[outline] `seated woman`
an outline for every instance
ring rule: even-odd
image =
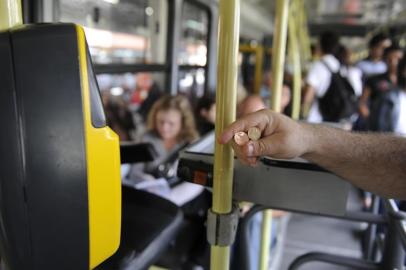
[[[133,165],[127,175],[123,180],[124,184],[133,186],[138,189],[143,189],[157,194],[167,198],[179,205],[183,205],[201,193],[204,188],[188,183],[181,183],[171,188],[168,182],[176,176],[177,154],[184,146],[197,139],[198,135],[195,126],[193,115],[189,101],[184,96],[165,96],[156,101],[148,115],[147,126],[147,131],[142,138],[142,142],[148,142],[153,145],[157,153],[157,158],[153,161],[141,164]]]

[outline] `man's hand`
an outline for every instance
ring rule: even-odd
[[[262,110],[243,117],[227,127],[218,139],[222,144],[230,142],[237,156],[243,163],[253,166],[257,165],[258,157],[263,156],[286,159],[298,157],[302,157],[309,161],[321,166],[354,184],[364,189],[385,197],[399,198],[406,201],[406,138],[379,134],[368,134],[354,133],[324,126],[307,124],[296,122],[287,117],[268,110]],[[232,138],[236,132],[247,132],[250,127],[257,127],[261,132],[261,138],[257,141],[250,141],[242,146],[238,146]]]
[[[255,166],[260,156],[268,156],[285,159],[294,158],[302,155],[310,151],[309,145],[312,138],[308,130],[310,127],[298,123],[283,115],[282,115],[266,109],[247,115],[236,121],[226,128],[219,139],[219,142],[223,144],[230,142],[237,156],[241,162],[248,165]],[[261,138],[257,141],[251,141],[242,146],[237,145],[232,139],[235,133],[242,131],[247,132],[250,127],[257,127],[261,132]]]

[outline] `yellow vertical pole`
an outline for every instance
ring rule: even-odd
[[[298,30],[299,43],[301,46],[300,51],[301,49],[301,57],[302,65],[304,65],[309,61],[311,60],[310,42],[307,22],[307,18],[306,7],[304,1],[305,0],[296,0],[298,1],[297,6],[297,17],[299,21],[300,26],[296,26],[301,28],[299,32]]]
[[[0,31],[8,29],[22,24],[23,22],[22,17],[21,4],[21,0],[0,0]]]
[[[255,51],[256,55],[255,75],[254,88],[254,92],[255,94],[259,94],[262,83],[263,78],[263,71],[262,73],[263,67],[263,61],[264,53],[263,48],[262,46],[258,46]]]
[[[285,56],[289,8],[289,0],[277,0],[276,5],[275,25],[275,29],[272,53],[272,66],[271,109],[277,112],[281,112],[281,98],[283,82]],[[262,228],[262,233],[260,259],[260,270],[267,270],[269,262],[270,243],[271,235],[272,211],[266,210],[263,215]]]
[[[300,115],[301,93],[301,82],[302,78],[301,73],[301,62],[299,49],[298,42],[298,30],[300,25],[300,21],[298,19],[298,0],[294,0],[291,5],[290,11],[290,15],[288,20],[289,24],[288,26],[289,32],[289,52],[290,60],[292,64],[293,68],[293,91],[292,108],[291,117],[296,120],[298,120]]]
[[[285,56],[287,36],[289,4],[290,0],[277,0],[276,6],[275,27],[274,39],[272,51],[273,58],[272,59],[272,88],[271,108],[275,111],[280,112],[281,108],[281,97],[283,81]]]
[[[215,133],[217,138],[223,132],[224,128],[233,122],[236,117],[236,100],[237,78],[238,63],[237,62],[239,42],[239,36],[240,4],[239,0],[220,0],[219,7],[219,28],[218,63],[217,89],[216,96],[216,118]],[[230,145],[220,145],[216,139],[215,148],[214,179],[213,188],[213,201],[212,212],[220,214],[226,214],[231,212],[232,208],[232,188],[234,156]],[[229,246],[219,246],[213,245],[211,249],[211,269],[218,270],[229,270],[230,250]]]

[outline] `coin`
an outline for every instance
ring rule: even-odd
[[[234,141],[238,144],[236,145],[242,146],[246,144],[249,140],[248,135],[244,132],[237,132],[234,136]]]
[[[249,139],[254,140],[252,141],[256,141],[260,139],[261,135],[261,131],[256,127],[250,127],[248,131],[248,135]]]

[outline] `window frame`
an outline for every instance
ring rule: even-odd
[[[133,73],[140,72],[165,72],[165,84],[167,93],[177,95],[178,75],[178,71],[204,68],[205,72],[205,92],[214,92],[216,85],[216,70],[217,54],[216,47],[217,37],[218,3],[216,0],[168,0],[168,5],[167,38],[165,64],[94,64],[94,71],[96,75],[106,73],[116,74],[129,72]],[[205,10],[208,14],[208,29],[207,52],[207,61],[205,66],[182,65],[178,65],[177,61],[178,57],[178,49],[180,33],[180,27],[182,12],[182,6],[186,2]],[[50,3],[44,4],[45,0],[22,0],[24,17],[24,23],[39,23],[51,20],[54,22],[58,20],[58,16],[59,9],[55,1]],[[52,14],[46,14],[48,10],[52,10]],[[47,11],[44,10],[47,5]]]
[[[212,27],[212,11],[209,5],[198,0],[184,0],[180,12],[182,16],[183,14],[183,4],[187,3],[198,8],[198,9],[202,10],[207,13],[208,17],[208,23],[207,27],[208,29],[206,45],[207,48],[206,63],[205,65],[194,65],[184,64],[178,65],[179,69],[180,70],[184,71],[188,71],[200,69],[204,69],[205,75],[205,80],[204,85],[205,93],[209,92],[208,91],[208,87],[209,83],[207,77],[208,79],[209,65],[209,58],[210,46]],[[179,31],[181,30],[179,26]],[[181,20],[183,19],[181,16]],[[178,61],[178,59],[175,60]]]

